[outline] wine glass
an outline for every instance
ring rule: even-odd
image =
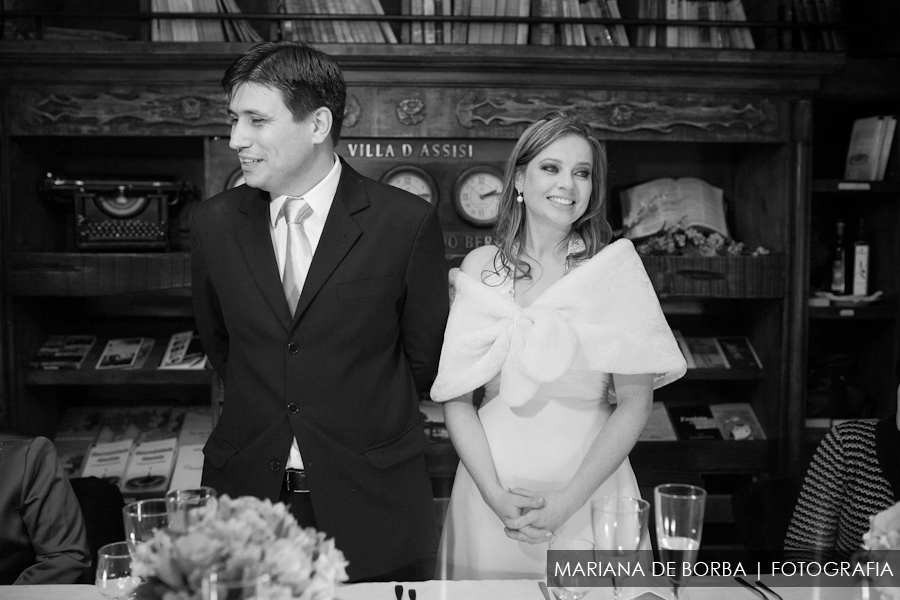
[[[656,486],[654,493],[657,541],[661,560],[664,564],[673,588],[673,599],[684,600],[688,597],[682,588],[687,581],[689,572],[688,568],[692,568],[698,556],[701,540],[706,497],[706,491],[699,487],[685,484],[664,484]]]
[[[606,556],[614,567],[625,562],[636,562],[638,551],[646,540],[648,527],[649,503],[642,499],[623,496],[608,496],[595,499],[591,505],[591,513],[594,542],[598,555]],[[614,574],[612,580],[615,600],[621,600],[621,579]],[[612,573],[620,572],[618,568],[613,568]]]
[[[152,538],[155,530],[164,529],[168,526],[168,515],[166,499],[148,499],[130,503],[123,508],[124,527],[129,550],[134,554],[138,544]]]
[[[254,567],[248,567],[241,571],[229,574],[214,569],[205,574],[201,582],[201,600],[265,600],[271,597],[280,597],[273,593],[275,589],[268,575],[260,573]]]
[[[172,490],[166,493],[165,498],[168,515],[168,526],[170,530],[180,533],[185,533],[191,524],[197,520],[197,510],[209,504],[212,499],[216,498],[217,493],[212,487],[202,486],[194,488],[187,488]]]
[[[594,544],[590,541],[578,538],[553,537],[548,544],[548,560],[562,565],[578,562],[593,561]],[[559,576],[555,568],[548,570],[547,587],[558,600],[579,600],[595,588],[587,580],[588,576],[582,573]],[[551,552],[557,553],[553,558]],[[586,585],[577,585],[582,582]],[[558,554],[563,551],[566,554]]]
[[[107,598],[115,600],[133,597],[133,592],[139,583],[138,579],[132,576],[131,569],[131,556],[128,544],[124,542],[115,542],[101,547],[98,551],[95,584],[100,593]]]

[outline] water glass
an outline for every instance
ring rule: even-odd
[[[213,488],[206,486],[173,490],[166,493],[165,498],[168,515],[168,528],[174,532],[184,533],[197,518],[198,510],[208,505],[212,499],[216,498],[217,494]]]
[[[654,491],[657,543],[662,563],[672,563],[674,575],[669,576],[674,600],[686,600],[686,595],[682,589],[690,575],[686,567],[693,567],[698,555],[701,541],[706,497],[706,491],[699,487],[685,484],[663,484],[656,487]]]
[[[265,574],[259,574],[251,570],[238,574],[227,574],[213,570],[205,575],[201,583],[201,600],[264,600],[270,597],[270,577]]]
[[[101,547],[98,551],[95,584],[97,589],[104,597],[114,600],[132,598],[134,590],[140,582],[131,573],[131,556],[127,542],[116,542]]]
[[[595,499],[591,505],[592,526],[595,546],[599,558],[604,558],[612,565],[630,563],[633,571],[633,566],[638,560],[638,550],[646,544],[650,504],[643,499],[623,496],[608,496]],[[612,580],[615,600],[620,600],[622,583],[618,576],[613,575]],[[619,569],[614,567],[613,572],[618,573]]]
[[[566,585],[550,570],[548,574],[547,586],[557,600],[579,600],[595,588],[589,585],[580,586],[578,581],[579,577],[572,575],[566,576],[567,583],[575,583],[571,585]],[[590,541],[578,538],[553,537],[548,544],[548,551],[557,551],[578,552],[578,555],[571,555],[581,560],[588,559],[593,560],[594,544]],[[589,580],[583,583],[590,584]],[[583,578],[588,579],[587,574]]]
[[[155,530],[168,528],[168,515],[166,499],[148,499],[130,503],[123,508],[124,527],[129,550],[134,553],[138,544],[152,538]]]

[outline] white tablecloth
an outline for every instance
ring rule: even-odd
[[[411,587],[417,591],[417,600],[544,600],[536,581],[516,580],[512,581],[434,581],[407,583],[403,581],[404,591],[403,600],[409,600],[408,591]],[[106,600],[93,586],[87,585],[47,585],[43,586],[0,586],[0,600]],[[776,591],[786,600],[863,600],[859,589],[843,588],[822,588],[776,587]],[[343,586],[339,589],[337,599],[342,600],[396,600],[394,583],[370,583]],[[692,587],[689,591],[689,600],[760,600],[758,596],[748,589],[737,587],[720,588],[704,587]],[[612,600],[612,591],[607,588],[597,588],[587,595],[583,600]],[[623,600],[639,595],[636,600],[658,600],[658,596],[639,590],[624,589]],[[877,600],[878,596],[873,593],[870,600]]]

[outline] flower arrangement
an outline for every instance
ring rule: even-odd
[[[167,530],[156,530],[152,539],[138,545],[133,563],[133,576],[142,578],[143,582],[136,590],[137,600],[196,600],[200,598],[204,578],[215,570],[219,581],[247,579],[264,573],[268,578],[268,597],[282,599],[331,600],[339,583],[348,580],[345,569],[348,564],[331,539],[312,528],[301,528],[284,504],[248,496],[233,498],[223,495],[206,506],[192,511],[192,522],[182,534]]]
[[[743,242],[739,242],[715,232],[705,233],[693,227],[683,228],[679,225],[675,225],[645,239],[636,246],[638,253],[645,255],[666,255],[711,256],[739,256],[748,254],[752,256],[761,256],[769,254],[768,250],[760,246],[750,253],[746,252]]]
[[[870,530],[863,535],[863,546],[868,552],[869,558],[881,561],[887,560],[892,572],[896,574],[892,577],[886,574],[874,581],[874,587],[880,592],[883,599],[900,600],[900,564],[895,564],[897,552],[900,548],[900,502],[875,515],[870,518]]]

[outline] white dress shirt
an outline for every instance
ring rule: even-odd
[[[305,220],[303,224],[304,231],[309,241],[314,260],[316,250],[323,231],[326,220],[332,205],[342,170],[340,159],[335,154],[333,167],[323,179],[305,194],[301,196],[308,204],[313,212]],[[287,238],[287,226],[282,210],[284,203],[288,196],[283,195],[270,200],[270,231],[279,269],[283,280],[286,254]],[[303,464],[296,438],[292,442],[287,468],[298,469],[303,469]]]

